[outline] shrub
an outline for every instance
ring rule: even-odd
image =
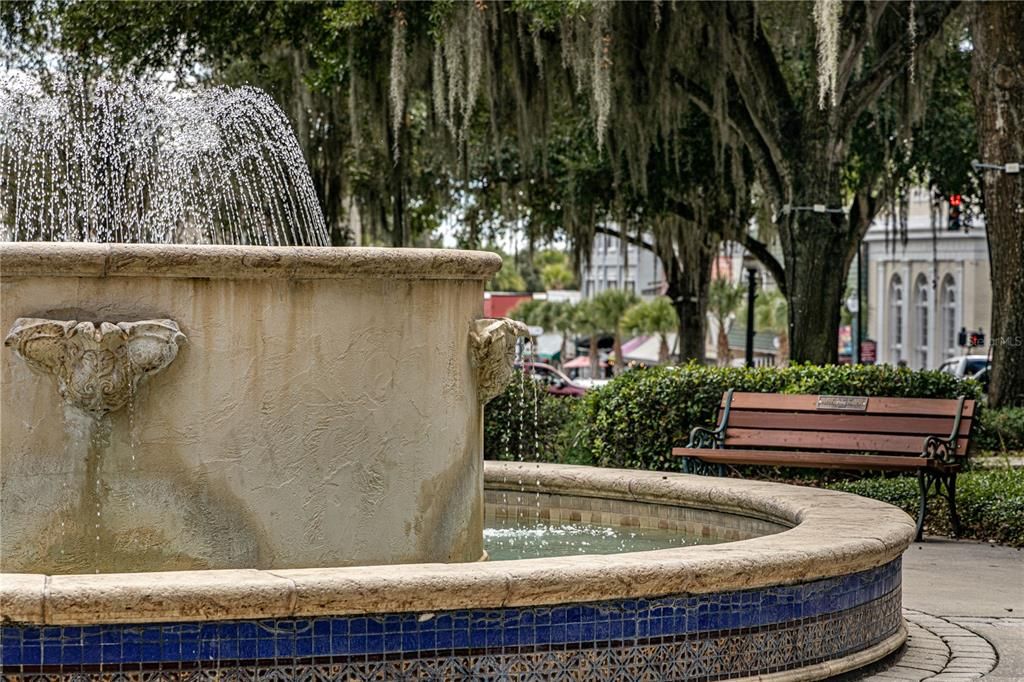
[[[964,394],[977,399],[979,392],[976,382],[959,380],[947,374],[935,371],[917,371],[889,366],[849,365],[818,366],[796,365],[784,368],[724,368],[703,366],[692,363],[686,366],[635,370],[622,375],[606,386],[589,394],[583,400],[581,441],[589,445],[594,461],[603,466],[675,470],[681,468],[681,458],[670,456],[672,447],[685,445],[692,427],[715,425],[721,396],[729,387],[744,392],[761,392],[937,398],[953,398]]]
[[[1024,407],[1007,407],[998,409],[984,409],[980,412],[976,429],[971,441],[977,450],[1007,451],[1015,451],[1024,450]]]
[[[580,452],[576,438],[580,431],[578,424],[580,400],[572,397],[553,396],[538,382],[531,379],[520,370],[516,370],[513,378],[506,390],[486,405],[485,412],[484,435],[484,459],[505,460],[533,460],[576,463],[590,463],[585,452]]]
[[[962,536],[1020,547],[1024,546],[1024,470],[1018,469],[969,471],[957,477],[957,506],[961,521]],[[889,503],[899,507],[915,518],[919,503],[917,478],[904,476],[895,478],[877,477],[831,483],[827,487],[857,494]],[[929,501],[926,529],[929,533],[949,535],[952,531],[945,499],[934,495]]]

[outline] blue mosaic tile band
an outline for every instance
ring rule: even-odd
[[[0,655],[5,679],[110,679],[168,680],[173,679],[264,679],[264,673],[279,671],[274,680],[309,674],[315,679],[516,679],[591,671],[584,679],[621,679],[643,669],[660,679],[714,679],[776,672],[841,657],[879,643],[900,627],[900,560],[853,575],[788,586],[723,593],[550,606],[403,614],[193,623],[70,627],[5,625],[0,630]]]

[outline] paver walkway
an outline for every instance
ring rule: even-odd
[[[908,624],[908,645],[881,668],[859,678],[866,681],[950,682],[979,679],[995,682],[1024,682],[1024,552],[1011,548],[967,541],[954,541],[943,538],[927,538],[925,543],[913,543],[904,556],[904,614]]]

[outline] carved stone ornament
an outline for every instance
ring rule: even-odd
[[[481,403],[485,403],[502,393],[512,378],[517,338],[530,336],[527,326],[520,322],[504,318],[494,319],[485,319],[473,321],[470,333],[472,364],[476,371],[478,397]]]
[[[61,397],[69,404],[99,417],[126,405],[142,378],[157,373],[169,365],[177,355],[179,345],[187,339],[174,321],[165,319],[114,323],[100,322],[98,327],[91,322],[64,321],[33,318],[18,318],[3,343],[11,348],[33,368],[56,375]]]

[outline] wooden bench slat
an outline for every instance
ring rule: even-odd
[[[794,449],[818,449],[857,452],[904,453],[917,457],[922,452],[925,438],[918,436],[904,436],[888,434],[866,434],[825,431],[781,431],[741,428],[727,428],[725,442],[726,447],[756,448],[771,447],[790,447]],[[967,444],[967,438],[959,438],[958,443],[958,453],[965,453]]]
[[[882,433],[920,436],[921,442],[928,435],[948,436],[955,420],[951,417],[913,417],[835,413],[809,413],[738,410],[734,408],[730,413],[729,426],[740,428],[756,428],[769,430],[806,431],[829,431],[859,433]],[[965,437],[969,435],[972,426],[971,419],[963,418],[960,425],[959,435]]]
[[[787,466],[798,468],[866,469],[912,471],[928,467],[929,463],[927,459],[899,456],[844,454],[783,451],[673,448],[672,455],[697,457],[706,462],[774,466]]]
[[[949,399],[922,399],[875,397],[868,397],[866,410],[857,414],[878,414],[894,416],[941,416],[954,417],[957,413],[957,401]],[[847,414],[850,412],[823,410],[817,410],[818,395],[797,395],[762,393],[734,393],[732,399],[732,408],[774,411],[805,411],[820,414]],[[974,416],[975,400],[965,400],[963,411],[963,417]],[[725,406],[724,394],[720,405]]]

